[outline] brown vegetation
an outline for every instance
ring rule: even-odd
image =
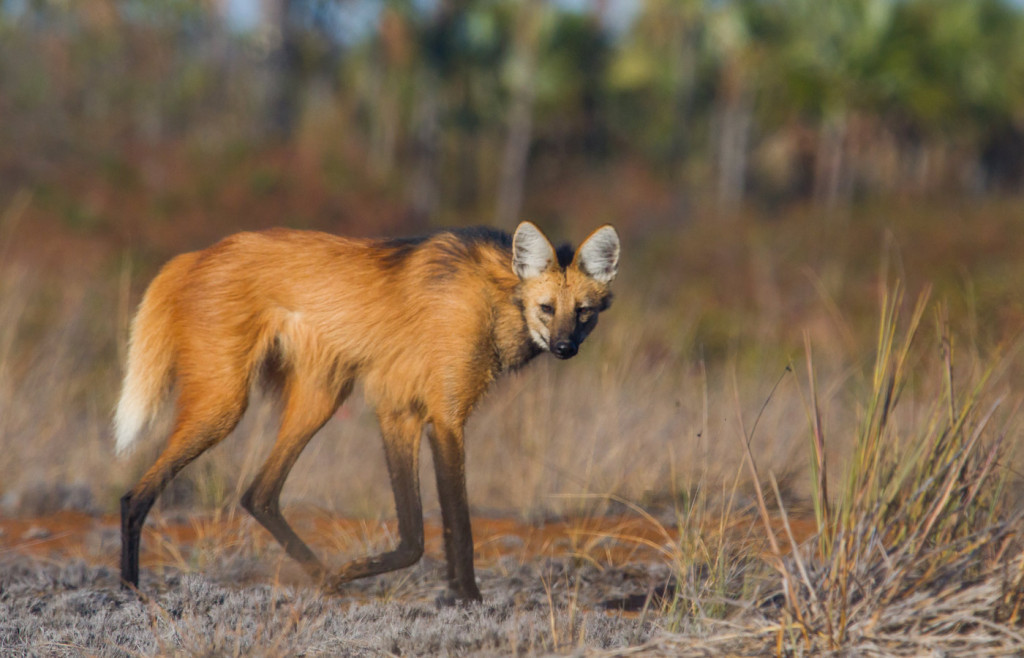
[[[228,34],[204,3],[31,3],[21,18],[0,2],[0,423],[0,650],[75,654],[404,653],[573,653],[968,655],[1024,652],[1021,462],[1024,284],[1021,184],[1021,10],[1000,0],[837,3],[831,12],[807,2],[652,2],[623,33],[611,34],[601,14],[558,11],[553,3],[476,3],[466,12],[403,13],[406,3],[390,3],[362,40],[333,45],[318,27],[283,24],[280,42]],[[233,436],[185,470],[165,494],[148,532],[142,582],[148,601],[120,591],[111,565],[117,556],[116,501],[154,459],[168,428],[157,428],[130,460],[114,460],[109,422],[122,372],[128,320],[155,271],[175,253],[207,246],[235,231],[285,225],[359,237],[413,235],[437,226],[487,225],[518,216],[566,239],[609,220],[621,231],[623,255],[614,304],[573,362],[539,364],[495,386],[467,427],[467,474],[484,605],[438,611],[438,497],[424,486],[429,559],[409,570],[355,584],[345,597],[325,598],[290,573],[266,534],[236,513],[242,492],[271,448],[276,410],[256,399]],[[304,536],[337,561],[394,544],[391,495],[373,410],[355,394],[312,442],[281,497]],[[132,5],[146,10],[129,19],[112,9]]]

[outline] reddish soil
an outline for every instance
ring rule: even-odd
[[[493,564],[501,557],[511,557],[525,562],[537,558],[571,556],[600,565],[617,565],[668,561],[678,549],[676,530],[636,515],[631,517],[594,517],[532,524],[509,518],[473,518],[477,563],[483,566]],[[0,553],[25,553],[49,559],[81,559],[89,563],[115,567],[119,557],[119,520],[114,516],[95,516],[74,512],[64,512],[30,519],[0,518]],[[153,513],[143,535],[141,560],[143,567],[186,564],[189,547],[198,549],[263,552],[274,547],[272,538],[244,513],[173,518]],[[290,510],[288,515],[298,532],[325,556],[353,557],[391,545],[397,534],[394,522],[365,521],[339,518],[314,510]],[[751,517],[739,520],[728,527],[726,533],[749,544],[752,551],[769,551],[760,520]],[[439,520],[428,520],[426,527],[426,555],[443,560]],[[814,520],[798,519],[789,521],[796,542],[803,542],[815,532]],[[780,521],[773,521],[781,547],[791,546]],[[702,537],[706,543],[720,531],[710,527]]]

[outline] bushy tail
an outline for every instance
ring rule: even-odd
[[[128,454],[143,431],[155,418],[171,389],[174,360],[174,345],[172,301],[184,272],[191,263],[191,254],[185,254],[169,262],[152,282],[132,323],[126,370],[114,420],[116,442],[115,449],[118,455]]]

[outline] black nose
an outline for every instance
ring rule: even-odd
[[[575,355],[578,350],[577,346],[574,342],[562,340],[555,343],[552,347],[552,353],[557,357],[561,359],[566,359]]]

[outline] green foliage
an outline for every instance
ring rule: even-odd
[[[1013,156],[1012,140],[1024,138],[1024,9],[1002,0],[867,0],[681,1],[648,0],[627,21],[542,1],[486,0],[435,10],[400,1],[386,2],[359,30],[335,33],[322,16],[277,25],[271,13],[253,34],[232,33],[207,2],[134,0],[112,4],[30,3],[21,14],[0,10],[0,97],[5,117],[0,142],[25,145],[35,153],[85,153],[184,138],[227,143],[293,137],[311,95],[329,88],[340,131],[316,139],[342,141],[354,160],[370,161],[376,177],[409,182],[426,166],[452,180],[436,185],[440,214],[496,194],[515,99],[527,98],[531,170],[620,159],[641,160],[698,196],[718,174],[714,168],[732,142],[718,140],[730,121],[749,137],[740,144],[742,189],[778,199],[812,198],[832,203],[908,187],[924,192],[1000,184],[1020,187],[1024,170]],[[289,41],[281,45],[271,36],[286,27]]]

